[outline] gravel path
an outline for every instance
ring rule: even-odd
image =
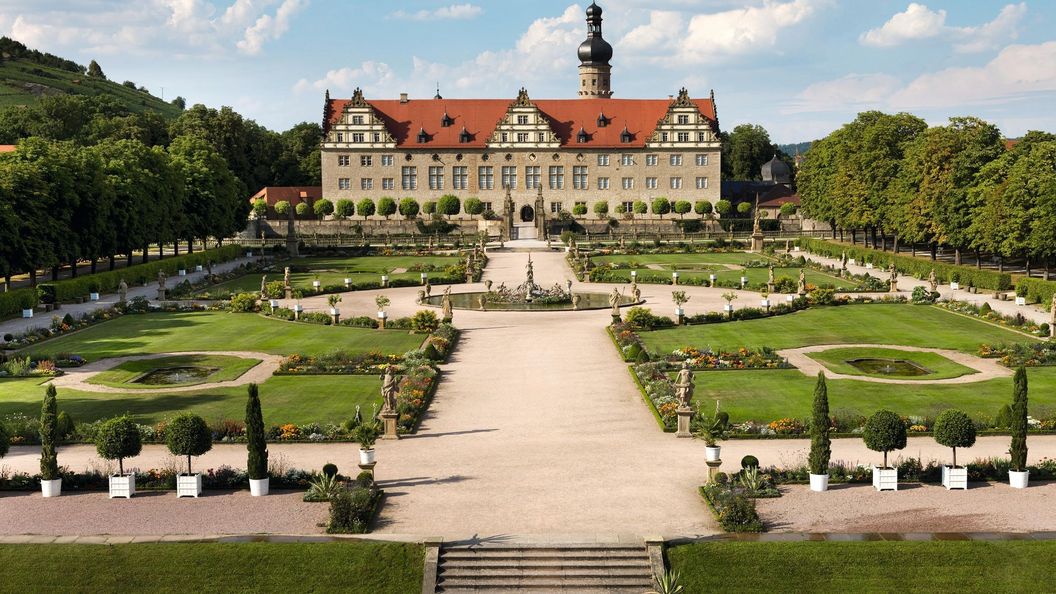
[[[64,369],[64,374],[50,381],[59,389],[72,389],[89,392],[130,394],[135,393],[145,394],[183,392],[242,386],[251,383],[262,383],[272,376],[283,360],[283,356],[264,353],[241,351],[192,351],[184,352],[162,353],[109,358],[89,363],[79,368]],[[190,355],[219,355],[261,360],[262,361],[234,380],[191,385],[156,388],[136,388],[122,389],[87,382],[93,377],[126,362]]]
[[[775,351],[778,355],[784,357],[794,366],[807,376],[816,376],[819,371],[824,371],[829,379],[849,379],[863,382],[912,385],[929,384],[958,384],[979,382],[1002,377],[1009,377],[1013,375],[1012,370],[1002,366],[996,360],[983,358],[953,350],[895,345],[873,344],[851,344],[816,345]],[[913,352],[928,352],[938,354],[959,364],[972,369],[978,372],[953,378],[928,380],[924,379],[903,379],[870,377],[862,375],[852,375],[835,373],[807,354],[847,347],[864,348],[880,348]]]

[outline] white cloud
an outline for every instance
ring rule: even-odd
[[[475,18],[484,13],[483,8],[477,5],[466,3],[441,7],[434,10],[421,10],[414,12],[409,12],[402,10],[397,10],[390,15],[391,18],[423,21],[430,20],[466,20]]]
[[[799,93],[795,101],[786,107],[784,113],[798,113],[831,110],[835,105],[844,108],[860,108],[881,103],[889,96],[901,87],[901,81],[893,76],[882,74],[850,74],[838,79],[814,83]]]
[[[677,46],[679,36],[677,34],[685,30],[683,16],[680,12],[652,10],[649,14],[649,22],[634,28],[626,34],[618,44],[621,50],[629,51],[667,49]]]
[[[996,48],[1002,43],[1017,37],[1019,24],[1027,12],[1026,3],[1006,5],[993,21],[974,27],[954,27],[946,24],[947,12],[943,10],[931,10],[924,4],[911,3],[905,11],[896,14],[880,27],[864,32],[859,39],[863,45],[878,47],[894,47],[908,42],[936,38],[947,39],[953,41],[955,50],[963,53],[984,51]]]
[[[357,68],[346,67],[329,71],[322,78],[315,81],[300,79],[294,86],[294,92],[303,93],[312,91],[321,92],[327,89],[348,92],[358,86],[373,90],[382,87],[387,87],[396,80],[395,74],[387,64],[380,62],[368,61],[363,63]]]
[[[277,10],[274,16],[266,14],[259,17],[254,24],[245,30],[243,39],[236,44],[240,52],[251,55],[258,54],[266,41],[277,40],[288,31],[291,17],[297,12],[307,6],[308,0],[284,0]]]
[[[706,63],[724,55],[736,55],[754,53],[776,47],[780,31],[798,24],[812,16],[825,0],[794,0],[790,2],[777,2],[773,0],[765,0],[763,5],[693,16],[689,23],[685,38],[677,43],[681,49],[680,56],[684,63]]]

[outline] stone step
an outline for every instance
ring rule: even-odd
[[[503,576],[518,577],[556,577],[560,578],[571,577],[650,577],[652,570],[648,567],[576,566],[513,567],[464,567],[450,568],[442,563],[437,574],[444,578],[475,577],[499,577]]]
[[[633,551],[573,550],[569,551],[549,550],[534,550],[526,551],[504,550],[502,551],[444,551],[444,558],[449,559],[521,559],[525,558],[538,559],[581,559],[588,560],[595,559],[599,560],[608,559],[637,559],[645,557],[643,550]]]
[[[440,566],[446,568],[465,568],[469,567],[482,568],[544,569],[549,568],[574,568],[578,567],[589,568],[601,567],[608,568],[639,568],[650,569],[651,566],[647,558],[622,559],[584,559],[512,558],[503,558],[497,559],[490,558],[486,559],[444,559],[440,561]]]
[[[472,578],[438,579],[436,591],[444,593],[455,591],[459,589],[498,592],[528,589],[543,591],[572,591],[579,592],[585,589],[591,589],[603,591],[611,591],[615,588],[637,588],[638,594],[648,591],[653,585],[652,579],[643,578],[615,578],[581,577],[569,578],[535,577],[483,577],[477,576]]]
[[[653,590],[653,584],[647,586],[638,585],[630,586],[586,587],[582,586],[565,587],[551,585],[547,587],[523,586],[516,585],[500,587],[452,586],[437,591],[446,594],[468,593],[483,594],[502,594],[513,592],[520,594],[551,594],[565,592],[572,594],[641,594]]]

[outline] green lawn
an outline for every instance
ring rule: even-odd
[[[291,287],[311,290],[313,281],[319,280],[322,286],[344,285],[344,278],[350,278],[355,285],[370,282],[380,282],[381,275],[388,274],[391,280],[408,279],[419,281],[421,272],[413,271],[394,273],[397,269],[409,269],[416,265],[433,265],[437,269],[427,273],[431,279],[442,278],[444,267],[459,264],[458,256],[364,256],[362,257],[323,257],[301,258],[287,262],[278,262],[279,273],[268,274],[268,282],[280,281],[284,278],[281,269],[287,265],[301,269],[308,268],[311,272],[291,272]],[[208,288],[209,293],[236,292],[254,292],[260,289],[261,274],[250,274]]]
[[[304,423],[340,423],[354,416],[356,404],[360,405],[365,417],[370,413],[372,403],[380,404],[381,379],[375,376],[313,375],[309,376],[273,376],[260,386],[260,397],[265,420],[267,424]],[[67,411],[77,422],[88,422],[129,413],[140,423],[153,424],[182,412],[198,414],[210,422],[226,419],[242,420],[245,415],[246,387],[155,394],[147,394],[132,392],[119,394],[62,390],[58,392],[59,409]],[[40,378],[30,379],[0,379],[0,418],[16,413],[38,417],[45,389]]]
[[[713,592],[1036,592],[1049,589],[1044,584],[1051,582],[1051,568],[1056,565],[1056,542],[859,542],[843,543],[809,542],[786,543],[706,542],[672,547],[667,552],[671,567],[680,573],[686,594]]]
[[[76,333],[44,342],[31,349],[34,354],[74,353],[93,361],[106,357],[155,353],[198,351],[251,351],[275,354],[318,354],[339,350],[354,352],[376,351],[388,354],[401,354],[420,345],[422,338],[403,331],[383,331],[339,326],[335,327],[282,321],[251,314],[235,314],[223,312],[189,312],[128,315],[97,325]]]
[[[876,373],[869,373],[850,364],[850,360],[868,358],[909,361],[932,372],[925,375],[913,376],[898,376],[897,379],[912,380],[932,380],[952,378],[975,373],[972,369],[956,363],[938,353],[903,351],[905,350],[854,347],[828,350],[809,354],[807,356],[822,363],[830,370],[835,373],[871,377],[889,378],[893,376]]]
[[[771,318],[674,328],[640,334],[650,351],[665,353],[687,346],[718,349],[767,346],[780,349],[820,344],[859,344],[863,343],[944,348],[975,353],[980,343],[1023,342],[1033,340],[1025,335],[934,307],[902,304],[870,304],[812,308],[795,313]]]
[[[746,277],[750,286],[765,284],[768,280],[768,268],[729,269],[729,265],[739,267],[749,262],[769,259],[762,255],[743,252],[723,252],[719,253],[619,255],[593,257],[594,264],[620,263],[635,267],[639,283],[667,283],[671,281],[671,273],[677,270],[682,280],[686,282],[708,281],[711,274],[715,274],[718,282],[728,282],[739,283],[742,276]],[[853,287],[856,283],[807,268],[804,272],[808,285],[832,285],[840,289]],[[775,281],[785,277],[798,282],[799,268],[779,268],[775,269]],[[630,269],[620,269],[609,273],[618,280],[631,282]],[[651,269],[648,265],[659,266],[662,270]]]
[[[135,383],[136,379],[149,372],[160,369],[180,367],[201,367],[215,370],[207,376],[188,380],[172,385],[187,386],[236,380],[247,371],[260,363],[259,359],[245,358],[221,355],[186,355],[125,362],[109,370],[102,372],[88,380],[89,383],[125,389],[157,389],[158,385]]]
[[[351,592],[359,594],[404,594],[421,591],[424,552],[421,546],[414,544],[346,541],[338,543],[136,544],[110,546],[96,545],[0,545],[0,564],[5,570],[0,592],[132,592],[215,593],[242,592]]]

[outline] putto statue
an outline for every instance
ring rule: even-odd
[[[931,294],[937,292],[938,284],[934,268],[932,268],[929,275],[928,280]]]
[[[804,269],[800,269],[799,273],[798,290],[799,295],[807,295],[807,288]]]
[[[128,285],[126,281],[122,278],[120,282],[118,287],[119,301],[126,302],[127,300]]]
[[[157,276],[158,288],[160,290],[166,290],[166,283],[167,275],[160,269]]]

